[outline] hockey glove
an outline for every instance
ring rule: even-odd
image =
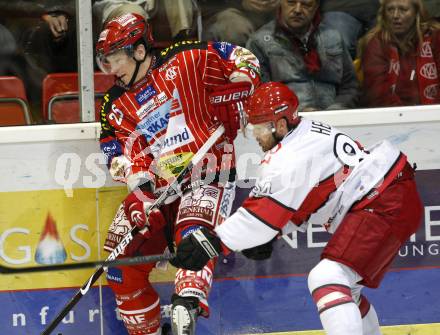
[[[244,256],[250,259],[259,261],[260,260],[264,260],[270,258],[273,250],[273,246],[272,245],[274,240],[272,240],[266,243],[252,248],[246,249],[245,249],[241,251]]]
[[[155,199],[154,195],[151,192],[143,191],[139,188],[129,194],[123,202],[124,211],[131,225],[136,226],[140,228],[140,232],[145,238],[149,238],[154,233],[161,229],[166,225],[166,221],[160,210],[158,209],[149,210]]]
[[[238,102],[245,102],[245,100],[250,94],[252,89],[252,85],[250,82],[237,82],[218,87],[215,91],[211,93],[209,97],[211,105],[211,112],[215,118],[223,124],[225,128],[225,134],[231,142],[236,138],[238,129],[240,128],[240,120],[239,109],[237,105]]]
[[[219,255],[222,250],[221,242],[219,238],[206,228],[203,227],[182,239],[177,248],[176,257],[169,262],[175,267],[195,271],[199,271],[207,264],[209,260]]]

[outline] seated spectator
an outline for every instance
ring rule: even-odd
[[[355,1],[351,0],[321,0],[320,6],[322,17],[322,24],[339,31],[353,59],[356,59],[357,43],[358,39],[364,35],[368,30],[374,26],[376,16],[380,5],[378,0],[359,0]]]
[[[42,82],[47,73],[56,72],[66,72],[77,71],[75,15],[75,0],[57,1],[26,1],[22,0],[10,1],[0,0],[1,15],[6,27],[15,34],[16,50],[12,54],[14,62],[13,67],[14,72],[23,79],[26,87],[27,95],[31,104],[34,120],[40,121],[39,108],[41,93]],[[24,22],[16,23],[17,19],[28,20]],[[3,33],[3,38],[7,38],[8,34]]]
[[[250,37],[246,46],[259,58],[263,81],[279,81],[285,83],[297,94],[300,103],[299,110],[305,111],[352,108],[356,107],[358,96],[358,84],[351,58],[339,32],[320,24],[319,4],[317,0],[303,0],[299,1],[281,0],[281,4],[277,18],[262,27]]]
[[[440,103],[438,70],[440,65],[440,24],[429,19],[425,11],[422,0],[384,0],[379,12],[377,25],[367,34],[360,44],[361,63],[364,79],[363,85],[364,101],[367,106],[374,107],[398,106]]]
[[[202,28],[197,26],[197,18],[198,10],[196,2],[189,0],[164,0],[160,1],[154,0],[97,0],[93,5],[93,11],[100,23],[99,31],[105,23],[115,17],[128,13],[137,13],[143,16],[151,22],[154,27],[153,32],[155,40],[164,41],[191,39],[196,37],[198,30]],[[162,22],[166,22],[165,26]]]
[[[245,46],[249,36],[266,23],[274,18],[276,10],[279,5],[279,0],[244,0],[240,1],[224,2],[227,7],[206,20],[203,25],[203,40],[226,41],[241,46]]]

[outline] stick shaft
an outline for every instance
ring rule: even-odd
[[[45,272],[55,271],[72,270],[76,270],[80,269],[97,267],[102,266],[109,267],[140,264],[149,263],[153,263],[161,261],[165,261],[169,260],[175,256],[172,254],[161,254],[157,255],[152,255],[140,256],[129,258],[116,259],[111,261],[107,260],[83,262],[79,263],[62,264],[58,264],[41,266],[34,266],[30,267],[18,268],[5,267],[0,265],[0,274],[15,274]]]
[[[115,248],[103,264],[102,263],[89,279],[64,307],[57,316],[46,328],[41,335],[49,335],[69,312],[85,294],[89,291],[90,287],[94,284],[104,271],[104,267],[107,267],[107,262],[114,261],[131,241],[133,237],[140,229],[135,225],[130,231]],[[221,137],[225,130],[224,126],[220,125],[210,136],[206,142],[201,146],[197,152],[191,159],[189,163],[176,177],[168,186],[166,190],[159,196],[150,208],[151,209],[160,207],[168,196],[182,181],[191,169],[200,162],[209,150],[217,141]]]

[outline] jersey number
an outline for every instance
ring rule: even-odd
[[[108,117],[110,120],[114,120],[119,126],[122,124],[123,115],[122,111],[121,111],[114,105],[112,105],[112,111],[109,115]]]
[[[334,146],[334,153],[336,157],[340,160],[342,164],[347,165],[353,167],[357,165],[362,161],[365,156],[365,152],[361,149],[359,147],[355,141],[348,136],[339,132],[335,137]]]

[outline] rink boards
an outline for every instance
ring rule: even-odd
[[[21,127],[15,131],[0,129],[0,261],[5,266],[31,266],[51,260],[65,263],[95,260],[105,257],[101,249],[107,228],[118,204],[126,191],[110,181],[96,142],[96,125]],[[425,208],[425,214],[420,229],[401,250],[379,290],[366,290],[366,294],[377,309],[385,334],[440,335],[440,291],[438,283],[440,276],[440,169],[440,121],[429,111],[424,111],[430,120],[420,119],[417,111],[406,110],[397,112],[390,111],[383,112],[377,119],[386,124],[374,124],[371,114],[353,113],[352,119],[337,112],[325,114],[315,113],[314,117],[338,126],[367,145],[386,137],[399,146],[418,167],[417,181]],[[316,262],[329,236],[318,227],[313,227],[305,234],[291,235],[276,241],[273,259],[258,263],[247,260],[240,255],[235,255],[219,262],[210,299],[211,317],[198,323],[198,334],[297,334],[312,335],[321,334],[318,316],[307,290],[306,275]],[[88,278],[93,270],[82,270],[0,277],[0,320],[2,327],[0,334],[39,334]],[[125,334],[121,322],[117,320],[116,306],[106,282],[103,278],[100,285],[95,286],[66,318],[54,334]],[[238,142],[239,171],[241,179],[254,176],[258,150],[254,142],[239,137]],[[153,278],[164,304],[168,303],[171,292],[174,268],[164,272],[155,271]],[[238,189],[236,207],[246,195],[249,188]]]

